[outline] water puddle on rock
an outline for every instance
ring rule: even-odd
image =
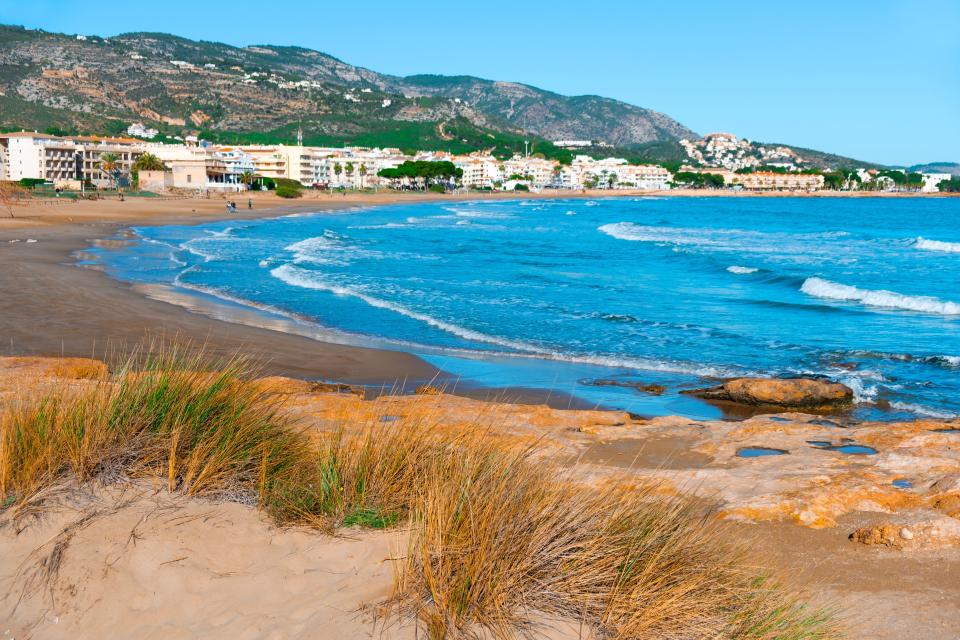
[[[853,444],[847,444],[843,445],[825,447],[826,450],[837,451],[844,454],[851,455],[877,455],[877,450],[869,446]]]
[[[785,450],[772,448],[760,447],[745,447],[738,449],[737,454],[736,452],[737,457],[749,458],[782,455],[790,453]]]
[[[906,479],[900,478],[892,481],[892,485],[898,488],[905,489],[912,488],[912,482]]]

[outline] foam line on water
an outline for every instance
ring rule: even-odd
[[[355,288],[339,285],[323,279],[322,275],[290,264],[285,264],[271,270],[271,275],[289,285],[355,298],[370,306],[394,312],[467,340],[504,347],[520,352],[512,355],[523,355],[573,363],[600,365],[613,368],[621,368],[713,377],[726,377],[743,374],[729,369],[707,366],[700,366],[624,356],[616,356],[593,354],[568,354],[524,342],[482,333],[408,308],[402,305],[376,297]]]
[[[806,279],[800,289],[804,293],[816,298],[839,301],[858,302],[867,306],[951,316],[960,314],[960,304],[929,296],[911,296],[885,290],[862,289],[857,287],[834,282],[818,277],[811,277]]]
[[[918,236],[914,242],[914,246],[919,249],[929,251],[952,253],[960,253],[960,242],[949,242],[927,239]]]

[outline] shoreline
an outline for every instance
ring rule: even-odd
[[[261,363],[266,373],[362,385],[371,393],[392,389],[409,391],[423,383],[451,390],[458,396],[522,403],[547,404],[556,408],[609,409],[561,392],[519,387],[483,386],[467,382],[402,349],[358,344],[348,340],[325,339],[319,326],[316,331],[290,331],[283,319],[273,319],[265,312],[252,323],[148,294],[142,286],[113,278],[95,267],[79,268],[75,257],[91,245],[117,242],[116,237],[132,226],[192,225],[220,221],[274,218],[299,213],[323,213],[403,203],[495,200],[681,196],[790,197],[798,194],[691,191],[611,191],[587,192],[433,194],[397,192],[336,194],[313,192],[301,200],[286,201],[266,193],[237,194],[241,208],[246,197],[254,201],[254,208],[227,213],[223,204],[230,195],[199,199],[129,199],[125,201],[88,201],[66,204],[15,207],[16,219],[0,219],[0,269],[0,282],[9,312],[0,317],[0,330],[7,339],[0,349],[0,355],[69,356],[111,358],[152,337],[190,341],[221,357],[242,353]],[[942,194],[857,194],[842,192],[842,197],[938,197]],[[741,420],[755,412],[740,415],[708,403],[726,419]]]
[[[591,404],[566,394],[519,387],[483,387],[466,383],[406,351],[327,342],[314,337],[220,319],[144,294],[137,285],[118,280],[95,268],[83,268],[75,262],[77,253],[97,243],[110,243],[128,227],[207,223],[219,221],[272,218],[299,213],[320,213],[409,202],[576,197],[597,197],[593,194],[417,194],[388,192],[377,194],[318,195],[291,202],[267,194],[255,193],[237,198],[241,207],[245,198],[252,198],[255,208],[228,213],[223,209],[226,197],[204,199],[97,201],[14,207],[15,218],[0,218],[0,290],[4,291],[4,305],[9,311],[0,316],[0,335],[6,336],[0,355],[95,357],[110,360],[121,358],[131,347],[155,337],[195,343],[217,357],[242,353],[261,365],[265,374],[342,382],[386,391],[428,384],[448,389],[461,396],[527,404],[547,404],[560,408],[595,408]]]

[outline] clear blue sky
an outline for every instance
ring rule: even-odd
[[[0,0],[0,22],[72,33],[111,35],[127,31],[158,31],[233,44],[288,44],[315,48],[357,65],[392,74],[434,73],[463,74],[527,83],[566,94],[601,94],[665,112],[700,133],[725,130],[752,139],[811,147],[884,163],[913,163],[940,160],[960,161],[960,0],[934,2],[859,0],[793,2],[783,8],[775,2],[688,1],[684,2],[492,0],[476,2],[368,0],[360,2],[294,0],[211,2],[200,0],[165,0],[159,3],[47,0]]]

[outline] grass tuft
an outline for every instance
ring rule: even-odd
[[[674,638],[772,640],[824,640],[842,637],[830,613],[810,607],[778,583],[752,569],[718,523],[686,498],[666,496],[654,486],[619,481],[590,487],[547,459],[537,447],[510,443],[490,428],[441,428],[429,417],[345,425],[333,434],[296,428],[263,385],[251,384],[252,371],[243,360],[215,362],[170,347],[134,355],[121,369],[82,388],[65,387],[40,398],[19,400],[0,417],[0,509],[16,511],[35,504],[57,483],[147,477],[164,483],[169,490],[191,495],[210,495],[258,504],[282,524],[314,526],[330,532],[343,525],[382,529],[405,523],[410,531],[406,556],[398,561],[394,611],[422,618],[431,638],[468,636],[482,629],[500,639],[531,632],[531,620],[540,615],[582,621],[600,637],[631,639]]]

